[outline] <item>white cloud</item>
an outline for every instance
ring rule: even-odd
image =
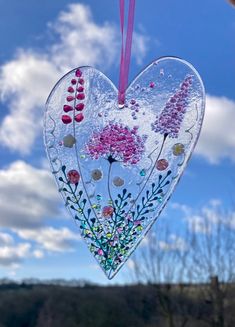
[[[1,67],[0,76],[0,90],[2,98],[6,103],[10,110],[9,114],[5,116],[0,126],[0,133],[1,143],[11,149],[19,152],[25,154],[29,152],[33,145],[36,137],[42,129],[42,109],[49,91],[58,78],[59,77],[59,73],[55,66],[51,63],[43,56],[39,56],[34,53],[20,51],[16,59],[9,62]]]
[[[80,236],[74,233],[66,227],[59,228],[49,227],[42,227],[35,229],[23,229],[19,228],[17,229],[11,228],[11,232],[13,232],[18,236],[19,240],[16,242],[15,238],[11,235],[5,232],[0,232],[0,266],[12,269],[16,269],[20,267],[21,263],[28,258],[32,258],[41,259],[47,254],[58,252],[64,252],[73,251],[77,242],[80,241]],[[22,240],[26,241],[28,242],[23,242]]]
[[[8,245],[12,245],[14,242],[14,240],[11,235],[8,235],[10,234],[0,232],[0,247],[3,246]]]
[[[191,213],[191,208],[187,205],[175,202],[171,202],[173,203],[170,203],[170,207],[173,209],[179,210],[183,212],[185,215],[189,215],[187,214]]]
[[[22,161],[13,162],[8,168],[0,170],[0,202],[1,222],[1,226],[12,228],[34,228],[43,224],[44,219],[54,217],[60,217],[60,209],[59,211],[60,198],[50,172],[44,169],[35,168]]]
[[[146,55],[148,51],[148,44],[150,40],[149,39],[145,34],[142,34],[134,32],[133,35],[133,41],[132,54],[136,59],[136,61],[138,65],[142,65],[143,63],[143,59]]]
[[[190,231],[194,231],[195,233],[208,234],[212,233],[220,226],[231,229],[231,230],[235,229],[235,213],[233,209],[228,210],[224,210],[222,201],[219,199],[211,199],[208,203],[203,206],[200,210],[196,210],[190,207],[183,204],[177,203],[173,203],[172,208],[180,210],[183,214],[183,219],[187,224]]]
[[[4,169],[0,170],[0,198],[1,226],[15,234],[13,235],[18,237],[18,244],[12,235],[5,232],[0,232],[0,265],[14,269],[18,267],[26,258],[33,258],[40,259],[49,253],[71,251],[75,249],[76,243],[80,240],[80,236],[66,227],[57,228],[53,227],[45,226],[45,221],[49,218],[61,218],[61,214],[60,205],[61,201],[51,174],[47,169],[41,168],[36,168],[22,161],[16,161]]]
[[[136,265],[135,266],[135,261],[133,259],[129,258],[126,264],[127,266],[130,270],[134,270]]]
[[[213,225],[201,215],[199,214],[195,214],[188,217],[187,216],[189,230],[195,232],[195,233],[208,234],[212,233],[213,227]]]
[[[162,250],[167,251],[186,251],[188,246],[186,242],[182,237],[171,232],[168,225],[164,223],[165,224],[159,225],[156,227],[156,231],[152,230],[149,232],[141,242],[140,247],[155,248],[156,248],[156,251]],[[185,206],[180,206],[178,203],[176,208],[181,210]]]
[[[33,258],[40,259],[44,257],[44,252],[40,249],[34,248],[31,243],[32,242],[21,242],[21,240],[17,242],[16,241],[13,236],[5,232],[0,232],[0,266],[7,268],[10,268],[11,270],[10,274],[16,274],[15,269],[18,269],[23,261],[28,258]],[[30,241],[29,239],[26,240]],[[35,233],[37,232],[36,230]]]
[[[116,27],[107,22],[102,25],[97,25],[94,21],[89,7],[81,4],[69,4],[69,10],[60,14],[57,21],[53,26],[54,31],[59,34],[60,41],[52,46],[51,53],[52,53],[53,61],[57,67],[61,67],[64,72],[80,65],[88,64],[89,65],[99,66],[105,64],[106,67],[111,65],[117,57],[119,46]]]
[[[15,242],[12,236],[11,235],[6,233],[0,232],[0,265],[6,267],[16,268],[22,260],[30,255],[30,251],[31,245],[28,243],[21,243],[15,244]]]
[[[44,257],[44,252],[38,249],[37,249],[33,251],[33,254],[35,258],[40,259]]]
[[[167,242],[162,240],[158,242],[158,244],[159,248],[165,251],[186,251],[188,247],[186,241],[181,237],[174,234],[171,234]]]
[[[148,245],[149,243],[149,235],[151,234],[147,234],[142,240],[139,246],[142,247],[144,247]]]
[[[202,208],[199,212],[191,207],[184,204],[178,203],[172,203],[171,207],[174,209],[181,211],[183,215],[183,221],[186,222],[187,226],[190,231],[194,231],[196,233],[201,233],[205,234],[207,233],[211,233],[212,229],[212,221],[210,221],[211,217],[213,219],[213,223],[215,222],[217,215],[216,211],[215,210],[218,205],[218,200],[213,200],[209,201],[208,205],[202,207]]]
[[[205,117],[200,138],[195,150],[196,153],[202,156],[206,159],[213,164],[219,163],[222,159],[229,158],[235,162],[235,135],[234,131],[235,111],[235,102],[225,97],[217,97],[208,95],[206,103]]]
[[[11,266],[22,261],[24,258],[29,256],[29,253],[31,246],[29,243],[19,243],[21,244],[17,244],[17,246],[6,246],[0,247],[0,265],[5,266]]]
[[[50,91],[57,80],[69,70],[81,65],[91,65],[106,70],[114,64],[118,67],[119,59],[119,42],[120,38],[119,31],[116,27],[107,22],[101,25],[95,23],[93,19],[92,14],[88,6],[80,4],[73,4],[68,6],[68,10],[60,13],[56,22],[50,25],[52,29],[58,37],[58,41],[54,43],[44,53],[31,50],[21,50],[17,52],[15,59],[11,60],[0,68],[0,94],[9,109],[9,113],[4,118],[0,126],[0,132],[1,144],[15,151],[25,154],[29,153],[37,137],[41,131],[42,125],[42,115],[45,101]],[[148,38],[140,33],[135,33],[133,49],[133,53],[139,64],[147,51]]]
[[[25,229],[15,230],[18,236],[23,239],[36,242],[42,249],[49,251],[56,252],[60,252],[69,251],[73,250],[76,242],[80,241],[80,236],[74,233],[67,228],[63,227],[63,228],[44,227],[36,230],[31,229],[29,230]],[[37,258],[41,255],[37,251]]]

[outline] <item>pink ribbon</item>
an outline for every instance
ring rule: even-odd
[[[119,82],[119,86],[118,103],[122,106],[125,102],[125,92],[128,84],[128,80],[130,61],[131,55],[132,41],[134,21],[135,4],[135,0],[129,0],[129,9],[128,16],[127,31],[126,35],[125,48],[124,45],[124,30],[125,8],[125,0],[120,0],[120,15],[121,37],[122,43],[121,50],[120,69]]]

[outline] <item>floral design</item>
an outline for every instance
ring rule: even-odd
[[[167,101],[166,105],[160,115],[152,125],[152,130],[173,138],[177,138],[180,128],[182,122],[187,108],[188,102],[189,91],[192,84],[192,76],[187,76],[181,84],[179,90]]]
[[[82,122],[84,118],[83,114],[81,113],[76,114],[76,110],[78,111],[82,111],[86,105],[82,102],[85,98],[84,87],[84,82],[85,82],[83,78],[81,78],[83,74],[81,70],[78,68],[75,72],[75,78],[74,78],[70,81],[71,85],[67,87],[67,91],[69,94],[66,98],[66,100],[69,104],[65,104],[63,107],[63,110],[66,114],[61,115],[61,119],[64,124],[68,124],[72,123],[73,120],[78,123]],[[69,114],[71,111],[72,115]],[[73,105],[72,105],[69,103],[73,103]],[[78,104],[77,100],[79,100]]]
[[[162,155],[165,142],[168,137],[177,138],[188,104],[190,88],[192,84],[192,76],[186,76],[177,92],[169,98],[164,108],[152,125],[152,130],[163,135],[162,143],[160,143],[154,166],[158,173],[158,183],[153,183],[147,188],[148,177],[140,192],[142,194],[141,198],[133,198],[131,193],[121,187],[126,183],[121,177],[116,176],[111,179],[112,167],[114,163],[129,165],[136,165],[141,159],[145,150],[146,135],[139,136],[137,126],[131,128],[123,124],[111,121],[105,126],[94,132],[87,141],[84,148],[84,153],[94,160],[101,158],[105,159],[109,163],[107,179],[107,189],[109,200],[102,200],[102,195],[97,195],[95,203],[91,203],[83,191],[78,191],[80,176],[79,172],[72,170],[66,173],[66,166],[61,167],[64,174],[59,180],[64,183],[62,189],[66,196],[67,205],[75,212],[75,219],[79,222],[82,235],[87,242],[91,251],[105,271],[110,279],[121,264],[129,255],[130,249],[142,237],[144,232],[153,219],[155,210],[157,211],[164,200],[173,177],[169,162]],[[73,107],[79,112],[74,117],[75,121],[79,122],[83,120],[84,103],[80,102]],[[184,144],[176,143],[172,148],[173,155],[178,156],[184,152]],[[103,172],[99,169],[92,169],[91,174],[92,180],[98,182],[103,176]],[[120,187],[121,191],[113,197],[111,190],[111,180],[113,186]],[[83,100],[83,85],[76,88],[80,93],[75,97],[79,100]],[[132,109],[138,110],[136,100],[132,99],[130,103]],[[68,113],[74,109],[68,104],[64,106],[64,111]],[[143,168],[140,172],[141,177],[146,177],[146,172]],[[149,87],[154,89],[155,83],[150,83]],[[67,91],[73,93],[71,87]]]
[[[86,151],[89,156],[93,159],[97,159],[101,157],[105,158],[111,163],[116,161],[121,162],[128,164],[136,164],[140,160],[142,155],[144,151],[144,141],[137,133],[139,127],[130,128],[121,124],[115,123],[110,123],[106,126],[99,132],[95,132],[92,136],[86,146]]]
[[[109,278],[112,278],[114,274],[120,265],[129,255],[129,251],[134,243],[141,237],[146,227],[151,221],[151,215],[157,208],[157,204],[162,202],[164,196],[170,183],[170,178],[172,173],[169,169],[165,175],[159,175],[158,179],[158,183],[152,183],[150,189],[145,192],[139,204],[138,204],[130,210],[128,204],[133,195],[124,188],[114,201],[112,205],[105,205],[100,212],[100,202],[103,198],[97,194],[97,206],[92,206],[93,212],[90,206],[83,191],[78,189],[79,183],[71,183],[69,176],[70,171],[66,174],[66,166],[62,166],[63,175],[58,178],[62,184],[61,191],[65,193],[66,204],[71,210],[75,211],[75,218],[79,223],[82,235],[87,242],[90,250],[97,259]]]
[[[118,105],[117,93],[108,79],[99,71],[90,67],[83,67],[70,71],[55,87],[48,98],[45,116],[45,142],[53,173],[66,206],[74,219],[82,238],[87,244],[89,249],[109,279],[115,275],[139,244],[160,214],[172,193],[185,167],[191,152],[195,144],[201,127],[204,110],[204,89],[198,74],[191,66],[176,58],[166,58],[152,63],[128,88],[126,102],[122,107]]]

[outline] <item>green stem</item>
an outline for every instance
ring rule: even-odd
[[[104,251],[102,246],[100,242],[96,236],[93,230],[93,228],[90,223],[88,218],[86,216],[84,212],[85,204],[85,202],[83,208],[81,206],[78,200],[75,192],[72,188],[70,184],[64,171],[63,172],[66,180],[66,184],[69,188],[71,192],[68,192],[73,195],[76,200],[74,201],[76,202],[72,201],[72,202],[77,205],[79,210],[81,210],[81,212],[85,220],[89,227],[92,234],[94,240],[99,244],[100,248]],[[75,187],[75,190],[77,190],[77,184]],[[79,201],[81,198],[80,196]]]
[[[160,178],[159,181],[159,182],[156,188],[155,189],[154,188],[150,197],[149,198],[147,194],[147,199],[145,203],[143,203],[143,207],[141,209],[138,213],[136,218],[133,217],[133,221],[137,221],[144,209],[148,208],[149,207],[148,204],[151,203],[152,203],[154,197],[156,197],[157,193],[160,189],[166,185],[167,184],[163,185],[163,184],[167,178],[170,174],[168,173],[160,182]],[[132,224],[124,235],[126,240],[127,236],[128,237],[133,228],[134,224],[132,222]],[[114,257],[113,262],[114,264],[114,262],[118,255],[118,251],[115,251],[116,256]],[[120,245],[123,245],[123,242],[120,242]],[[113,269],[113,263],[112,265],[111,270]]]
[[[109,163],[108,176],[108,186],[107,184],[108,188],[108,191],[109,197],[112,202],[112,205],[114,203],[112,198],[110,186],[110,181],[111,173],[112,163]]]
[[[149,175],[142,188],[139,192],[137,197],[132,205],[129,210],[129,213],[133,207],[136,203],[144,189],[150,178],[154,169],[155,169],[156,162],[158,161],[162,152],[165,142],[167,138],[168,134],[164,134],[164,136],[162,144],[160,150],[153,166]]]

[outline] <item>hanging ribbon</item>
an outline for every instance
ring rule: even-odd
[[[131,55],[132,41],[134,21],[135,4],[135,0],[129,0],[129,9],[128,14],[127,31],[126,35],[125,48],[124,45],[124,30],[125,8],[125,0],[120,0],[120,15],[121,37],[122,42],[121,49],[120,70],[119,81],[119,88],[118,101],[119,105],[124,105],[125,101],[125,92],[128,84],[128,80],[130,61]]]

